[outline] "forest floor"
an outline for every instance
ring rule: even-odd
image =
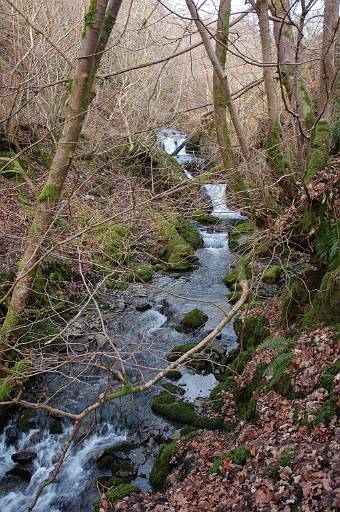
[[[221,411],[224,416],[225,431],[199,431],[191,440],[179,440],[175,454],[171,460],[172,471],[168,478],[165,491],[154,494],[135,493],[112,504],[103,498],[101,504],[103,510],[112,512],[123,511],[149,512],[258,511],[270,512],[283,511],[331,511],[339,509],[340,497],[337,485],[336,467],[339,463],[339,443],[335,411],[340,385],[338,361],[339,351],[338,337],[333,329],[327,328],[303,332],[288,348],[282,330],[277,331],[275,313],[276,307],[265,309],[270,321],[272,341],[259,344],[243,371],[235,377],[234,383],[239,390],[253,389],[252,394],[256,401],[256,415],[242,422],[238,418],[238,406],[232,392],[222,390],[223,404]],[[279,379],[283,387],[271,385],[281,362],[286,358],[284,372]],[[254,384],[260,366],[267,368],[262,374],[261,384]],[[265,313],[257,309],[244,312],[243,316]]]

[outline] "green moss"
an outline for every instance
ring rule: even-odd
[[[290,169],[290,164],[284,156],[283,153],[281,143],[281,131],[279,119],[276,119],[275,123],[274,128],[268,137],[267,144],[267,159],[270,166],[273,170],[276,176],[279,177],[285,173],[287,169]]]
[[[253,379],[249,382],[243,387],[233,387],[233,394],[239,418],[242,421],[255,421],[258,417],[256,400],[255,396],[255,392],[265,385],[263,377],[265,371],[267,366],[261,362],[257,367]]]
[[[183,218],[178,218],[177,225],[176,229],[179,235],[191,246],[196,249],[203,247],[203,239],[199,233],[187,220]]]
[[[177,238],[169,240],[167,244],[165,249],[164,258],[168,264],[167,266],[169,270],[191,270],[196,262],[197,258],[194,254],[193,248],[182,239]]]
[[[5,167],[6,163],[13,158],[16,157],[16,153],[12,151],[0,151],[0,175],[7,179],[16,179],[21,177],[25,173],[22,162],[18,158]]]
[[[317,324],[331,325],[337,322],[339,317],[340,303],[340,265],[332,271],[327,272],[323,277],[321,283],[320,288],[313,300],[311,304],[308,304],[308,308],[305,312],[304,316],[302,320],[303,325],[311,327]]]
[[[140,492],[140,488],[137,485],[133,484],[122,484],[108,490],[106,496],[108,500],[108,501],[112,503],[130,495],[134,493]]]
[[[166,378],[176,381],[180,379],[182,376],[181,372],[177,370],[169,370],[166,374]]]
[[[261,278],[263,282],[270,284],[274,284],[278,282],[282,273],[282,267],[277,265],[272,265],[268,267],[267,267],[263,273]]]
[[[340,362],[338,359],[333,365],[328,368],[321,374],[320,378],[319,387],[326,389],[329,393],[333,388],[334,384],[334,379],[337,374],[340,373]]]
[[[307,424],[312,428],[321,424],[325,425],[329,424],[334,417],[339,416],[338,398],[337,394],[332,390],[329,397],[317,410],[313,411],[314,416],[314,420],[313,420]]]
[[[272,479],[277,480],[279,479],[280,475],[280,469],[284,467],[291,466],[293,462],[293,458],[295,453],[297,452],[297,448],[295,447],[289,447],[285,449],[284,449],[278,458],[276,463],[273,466],[270,471],[270,475]]]
[[[25,409],[21,414],[18,421],[18,426],[21,432],[27,432],[36,425],[36,419],[34,411],[30,409]]]
[[[212,465],[209,469],[208,474],[219,474],[223,463],[224,459],[223,457],[215,457],[215,458],[213,461]]]
[[[95,512],[99,512],[101,504],[101,499],[100,497],[96,497],[94,501],[93,502],[93,511]]]
[[[270,333],[269,328],[269,324],[267,318],[263,316],[247,316],[243,319],[237,318],[234,323],[234,328],[237,335],[239,339],[243,338],[243,345],[244,349],[248,349],[251,347],[255,347],[257,346],[268,337]]]
[[[175,440],[170,443],[161,445],[160,449],[157,455],[153,466],[150,475],[150,483],[154,490],[160,491],[164,489],[166,485],[166,481],[167,477],[173,469],[174,465],[171,460],[176,451],[178,441]]]
[[[170,393],[163,392],[152,400],[152,408],[153,412],[179,424],[190,425],[194,427],[211,429],[218,428],[223,424],[223,418],[215,418],[211,419],[203,416],[199,416],[195,411],[193,404],[178,399],[173,395],[168,394]]]
[[[221,411],[224,402],[223,401],[222,394],[224,391],[231,390],[234,377],[227,377],[224,381],[220,382],[217,386],[215,386],[211,392],[209,397],[211,402],[212,408],[216,411]]]
[[[232,270],[224,277],[223,281],[226,286],[233,289],[233,286],[236,285],[238,281],[250,278],[251,272],[250,274],[249,265],[252,256],[251,253],[246,253],[238,259],[236,264]]]
[[[198,329],[204,325],[208,321],[208,316],[204,312],[197,308],[196,308],[186,313],[180,323],[180,331],[188,333]]]
[[[142,265],[144,266],[138,266],[134,271],[138,279],[142,281],[143,282],[148,282],[152,280],[153,274],[153,270],[151,266],[147,265]]]
[[[265,373],[274,372],[271,379],[269,385],[271,387],[275,386],[280,380],[284,374],[286,370],[293,360],[295,355],[291,352],[282,352],[273,359],[266,369]]]
[[[274,337],[269,337],[264,340],[259,346],[262,350],[268,350],[275,351],[279,349],[283,350],[287,349],[290,343],[288,339],[281,336],[276,336]]]
[[[192,216],[193,219],[198,222],[205,225],[215,225],[220,223],[220,219],[219,218],[205,212],[201,210],[197,210],[199,211],[194,212]]]
[[[240,445],[232,450],[226,457],[230,458],[234,465],[235,464],[240,465],[244,465],[246,461],[249,456],[249,451],[242,445]]]
[[[83,39],[87,34],[87,30],[89,27],[94,28],[95,28],[95,20],[97,12],[97,0],[91,0],[90,4],[86,13],[84,17],[84,24],[82,34]]]
[[[172,362],[179,358],[182,355],[196,346],[196,342],[189,342],[187,343],[179,344],[172,348],[170,352],[168,353],[167,358],[168,361]]]
[[[253,244],[259,233],[255,223],[252,221],[246,221],[248,222],[241,223],[235,226],[229,235],[228,240],[228,244],[231,250],[238,252],[241,252],[253,245]]]
[[[46,184],[38,195],[36,200],[40,203],[55,202],[58,197],[60,192],[60,188],[56,185],[52,184]]]
[[[183,395],[185,394],[185,390],[179,386],[177,386],[171,383],[163,383],[161,387],[167,392],[174,395]]]
[[[331,134],[330,127],[328,121],[321,119],[318,123],[315,130],[312,140],[310,153],[310,157],[306,174],[305,181],[308,183],[312,181],[318,171],[322,170],[326,165],[328,161],[329,157],[329,147],[331,138]]]

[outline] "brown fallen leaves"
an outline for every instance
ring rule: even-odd
[[[181,441],[174,457],[176,468],[168,478],[169,488],[163,493],[153,494],[135,494],[112,505],[103,502],[103,510],[138,512],[226,512],[230,511],[241,512],[251,511],[262,512],[313,512],[336,511],[340,506],[340,494],[337,489],[339,481],[336,470],[339,465],[339,440],[335,416],[328,425],[320,424],[314,427],[300,421],[325,402],[329,394],[327,390],[314,387],[318,384],[322,372],[336,361],[339,355],[339,348],[330,329],[320,329],[313,332],[303,333],[293,349],[294,359],[287,370],[297,392],[303,392],[303,398],[289,399],[265,388],[259,391],[256,396],[259,419],[254,423],[241,423],[230,433],[204,431],[188,442]],[[252,378],[257,364],[270,361],[267,351],[257,349],[252,360],[238,380],[238,385],[242,386]],[[227,454],[240,444],[250,452],[244,466],[234,464]],[[228,421],[235,412],[231,393],[225,392],[224,397],[225,402],[224,411]],[[219,473],[211,474],[212,465],[217,456],[222,458]],[[288,454],[289,464],[277,464]],[[334,378],[335,383],[339,383],[339,377]]]

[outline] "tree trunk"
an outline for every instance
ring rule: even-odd
[[[249,157],[249,150],[244,131],[241,124],[240,120],[232,99],[227,75],[224,71],[212,45],[208,31],[203,22],[200,20],[196,6],[192,0],[186,0],[186,4],[203,42],[206,52],[216,74],[221,82],[226,103],[232,123],[239,141],[242,155],[247,160]]]
[[[289,22],[290,2],[289,0],[271,0],[269,5],[272,15],[280,19],[280,21],[274,21],[273,25],[274,31],[274,36],[276,44],[281,77],[284,86],[291,103],[293,94],[294,66],[295,58],[295,46],[293,28]]]
[[[47,180],[37,198],[36,213],[28,233],[26,249],[22,258],[18,265],[17,283],[14,288],[6,317],[1,330],[0,345],[0,359],[4,357],[4,352],[15,344],[16,340],[15,332],[26,309],[28,304],[36,271],[35,267],[31,270],[38,260],[41,246],[46,238],[53,221],[57,205],[61,195],[79,139],[88,108],[95,94],[93,90],[96,71],[102,58],[103,52],[115,22],[122,0],[91,0],[84,22],[80,52],[75,72],[69,111],[57,149],[53,159]]]
[[[227,103],[224,91],[223,83],[214,69],[213,76],[213,95],[216,135],[219,150],[224,169],[226,170],[226,176],[230,189],[238,195],[243,203],[247,205],[249,204],[250,197],[247,191],[247,187],[242,176],[236,167],[236,159],[231,144],[229,125],[227,118]],[[218,16],[215,54],[224,73],[226,63],[231,6],[231,0],[220,0]]]
[[[315,128],[311,142],[310,155],[305,180],[308,183],[313,180],[317,172],[323,169],[327,164],[329,157],[329,151],[331,140],[331,123],[332,101],[332,94],[335,88],[336,71],[335,64],[335,51],[339,29],[339,6],[340,0],[326,0],[325,5],[323,25],[323,36],[322,40],[320,74],[319,93],[319,120]]]
[[[337,40],[339,33],[339,10],[340,0],[325,0],[325,5],[323,27],[323,34],[321,55],[320,74],[319,99],[319,115],[320,115],[329,122],[331,117],[332,97],[332,93],[336,76],[335,59],[335,53]]]

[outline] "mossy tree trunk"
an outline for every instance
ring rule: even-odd
[[[313,180],[317,172],[321,170],[327,165],[331,140],[331,121],[333,92],[336,88],[336,84],[337,72],[335,64],[335,53],[337,40],[339,33],[339,10],[340,0],[326,0],[325,4],[323,24],[323,34],[322,41],[320,65],[319,97],[318,114],[319,120],[314,130],[311,140],[310,155],[305,180],[308,183]]]
[[[69,111],[59,143],[51,165],[48,177],[37,199],[35,216],[29,229],[24,254],[18,266],[18,272],[16,284],[13,290],[8,311],[1,330],[0,343],[0,359],[4,358],[6,351],[15,344],[17,337],[15,333],[28,304],[42,245],[48,236],[56,213],[56,207],[59,201],[79,139],[85,118],[90,104],[95,94],[93,90],[96,72],[99,65],[107,42],[115,22],[122,0],[91,0],[89,7],[85,16],[80,51],[73,79],[73,89],[71,95]]]
[[[213,78],[213,95],[216,135],[219,150],[224,168],[227,172],[227,178],[230,188],[239,195],[242,201],[247,204],[250,198],[247,192],[247,188],[242,176],[236,167],[236,158],[233,150],[231,144],[229,124],[227,120],[227,103],[222,81],[214,69]],[[215,53],[222,69],[225,72],[226,61],[231,7],[231,0],[221,0],[218,13],[216,43]]]

